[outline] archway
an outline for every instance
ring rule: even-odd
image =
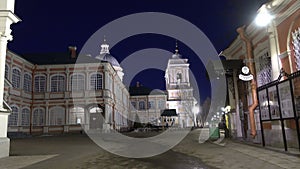
[[[92,130],[98,130],[103,129],[103,125],[105,118],[105,112],[102,106],[98,105],[93,105],[88,108],[89,116],[89,129]]]

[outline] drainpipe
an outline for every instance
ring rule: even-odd
[[[253,76],[253,78],[251,81],[251,88],[252,98],[253,104],[248,107],[250,119],[250,123],[251,133],[252,138],[255,138],[257,134],[256,129],[255,123],[254,112],[255,108],[258,106],[257,91],[256,73],[254,59],[252,45],[251,41],[245,34],[245,26],[238,28],[237,31],[239,34],[241,39],[246,43],[246,47],[247,55],[246,54],[247,60],[247,66],[249,67],[250,71],[250,72]]]
[[[37,67],[37,65],[35,64],[33,69],[32,72],[32,76],[31,89],[31,93],[32,97],[31,100],[32,98],[30,109],[31,110],[30,113],[30,135],[32,134],[33,122],[33,112],[34,96],[34,77]]]

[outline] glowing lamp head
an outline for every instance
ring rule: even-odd
[[[258,13],[256,17],[255,22],[258,26],[266,26],[272,21],[273,17],[268,11],[265,6],[263,6]]]

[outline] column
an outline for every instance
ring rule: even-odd
[[[66,92],[71,91],[71,87],[70,84],[71,84],[70,81],[69,77],[70,79],[70,74],[69,67],[66,67],[66,86],[65,90]]]
[[[0,3],[0,158],[9,156],[9,153],[10,141],[7,137],[7,127],[9,111],[8,108],[4,107],[3,104],[4,100],[3,99],[4,90],[5,68],[6,57],[7,45],[7,41],[12,39],[10,25],[19,21],[21,20],[13,13],[14,11],[14,5],[15,1],[13,0],[1,0]]]
[[[47,81],[46,79],[47,83],[46,88],[46,93],[49,92],[50,92],[50,86],[51,88],[50,79],[50,70],[48,66],[46,73],[47,71]]]
[[[279,76],[280,73],[281,63],[279,59],[279,51],[278,42],[277,38],[278,38],[276,26],[274,21],[273,21],[270,26],[269,34],[270,52],[271,57],[272,75],[272,80],[277,80]]]
[[[234,89],[235,97],[236,117],[235,126],[237,130],[237,137],[243,137],[242,134],[242,126],[241,126],[242,124],[240,118],[241,120],[240,115],[240,103],[238,90],[237,77],[237,70],[235,70],[234,69],[233,74]]]
[[[43,128],[43,133],[48,133],[49,129],[50,122],[49,119],[49,103],[50,102],[46,101],[45,114],[45,124]]]
[[[0,38],[0,80],[1,78],[0,83],[0,109],[1,113],[3,110],[5,113],[6,109],[4,108],[3,107],[3,102],[4,86],[5,70],[6,54],[7,40],[8,40],[5,36],[1,36]],[[1,35],[1,31],[0,34]]]

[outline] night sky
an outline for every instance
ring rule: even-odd
[[[17,54],[57,52],[63,52],[68,50],[68,46],[77,46],[78,52],[91,35],[107,23],[126,15],[142,12],[160,12],[172,14],[187,20],[195,25],[205,33],[215,47],[218,53],[225,49],[234,40],[237,35],[236,28],[245,24],[249,24],[254,19],[258,8],[268,0],[191,0],[187,1],[175,0],[127,0],[129,1],[115,0],[104,1],[94,0],[77,1],[71,0],[16,0],[15,9],[15,13],[23,21],[11,26],[12,27],[14,39],[8,44],[8,48]],[[169,37],[155,34],[144,34],[135,36],[125,39],[116,45],[111,50],[111,54],[120,62],[129,55],[136,51],[148,48],[158,48],[173,52],[175,48],[175,40]],[[192,50],[188,48],[185,44],[178,42],[180,52],[184,57],[189,59],[190,67],[196,78],[198,83],[201,83],[200,94],[202,103],[210,94],[210,82],[206,79],[205,70],[201,62]],[[164,72],[159,70],[149,69],[136,75],[132,82],[134,85],[138,80],[146,87],[165,89],[164,76]],[[104,40],[99,39],[99,44]],[[109,43],[109,36],[106,41]]]

